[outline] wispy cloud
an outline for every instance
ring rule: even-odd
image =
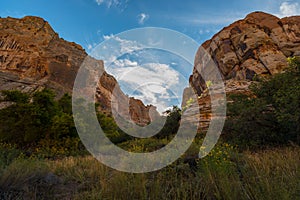
[[[220,25],[232,23],[237,20],[241,19],[246,16],[243,14],[240,15],[232,16],[225,17],[227,16],[211,16],[207,18],[207,17],[199,16],[195,16],[179,17],[175,19],[178,20],[178,21],[188,25],[198,26],[201,25]]]
[[[114,65],[120,67],[120,68],[129,67],[133,67],[138,66],[138,63],[136,61],[132,61],[128,59],[122,59],[120,60],[116,60],[114,63]]]
[[[212,32],[212,30],[206,29],[201,29],[197,32],[201,35],[204,34],[210,34],[208,33]]]
[[[115,45],[119,46],[120,54],[122,55],[126,53],[130,53],[134,51],[141,50],[143,47],[137,42],[136,41],[123,39],[117,36],[110,34],[112,35],[105,35],[102,37],[106,40],[111,40],[116,42],[117,44]]]
[[[300,15],[300,4],[296,2],[292,2],[286,1],[287,2],[283,2],[280,6],[279,11],[280,9],[280,17],[283,17],[296,15]]]
[[[144,13],[140,13],[137,17],[138,17],[138,23],[141,25],[143,25],[145,22],[146,21],[148,20],[150,16],[149,15]]]
[[[109,8],[114,5],[118,5],[119,3],[119,1],[117,0],[96,0],[96,3],[99,5],[105,5]]]
[[[88,44],[87,47],[88,50],[90,50],[94,47],[93,46],[92,44]]]
[[[95,0],[96,3],[100,6],[104,5],[105,6],[108,8],[115,7],[126,7],[129,0]]]
[[[137,41],[124,39],[119,37],[112,34],[110,35],[103,35],[103,39],[106,40],[104,45],[96,46],[91,53],[91,56],[104,61],[106,67],[110,67],[108,66],[113,62],[120,56],[125,54],[129,54],[136,51],[143,49],[143,48]],[[108,70],[109,73],[109,69],[105,69]]]

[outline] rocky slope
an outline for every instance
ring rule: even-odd
[[[87,57],[87,53],[80,45],[62,40],[46,21],[41,18],[28,16],[21,19],[9,18],[0,18],[0,90],[17,89],[22,91],[31,93],[37,90],[40,90],[46,87],[54,89],[59,95],[67,92],[71,93],[76,74],[83,61]],[[94,61],[98,62],[104,72],[99,82],[96,97],[104,112],[110,112],[112,91],[115,89],[120,98],[125,102],[129,101],[130,106],[129,110],[132,117],[135,122],[140,125],[144,125],[150,122],[149,111],[155,112],[155,107],[151,106],[146,106],[140,101],[126,96],[121,90],[115,78],[104,71],[103,61]],[[119,105],[121,107],[126,105]]]
[[[221,73],[222,78],[225,80],[225,85],[226,93],[235,93],[240,92],[245,93],[249,92],[248,87],[256,76],[268,76],[284,71],[288,64],[286,59],[291,56],[300,56],[300,16],[288,17],[281,19],[269,14],[261,12],[255,12],[250,14],[244,19],[235,22],[222,30],[211,39],[202,44],[197,53],[195,59],[193,73],[190,78],[190,85],[200,97],[197,101],[200,106],[201,113],[200,120],[201,128],[206,130],[211,119],[210,106],[206,83],[201,76],[198,71],[204,69],[208,66],[203,66],[203,54],[201,49],[204,48],[211,57]]]

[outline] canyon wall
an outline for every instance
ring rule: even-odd
[[[46,88],[51,88],[60,96],[66,93],[71,93],[78,69],[88,55],[81,46],[73,42],[66,41],[59,36],[43,18],[28,16],[21,19],[9,18],[0,18],[0,90],[19,90],[27,93],[31,93]],[[121,90],[115,78],[105,72],[102,60],[95,60],[104,72],[99,82],[97,89],[96,97],[102,111],[110,114],[111,104],[111,98],[113,90],[115,90],[122,102],[129,102],[129,111],[133,121],[139,125],[147,125],[151,120],[149,114],[150,110],[155,113],[156,109],[152,105],[146,106],[140,101],[126,96]],[[128,106],[125,104],[118,107]]]
[[[200,119],[200,128],[205,131],[208,127],[210,121],[212,117],[211,113],[209,93],[207,89],[207,84],[199,72],[209,66],[203,64],[203,49],[208,53],[220,72],[225,84],[225,89],[227,94],[234,93],[249,93],[249,85],[254,81],[256,77],[263,76],[270,76],[282,72],[288,67],[287,58],[293,56],[300,56],[300,16],[288,17],[280,19],[272,15],[261,12],[255,12],[246,16],[246,18],[238,21],[224,28],[210,39],[202,44],[195,57],[194,68],[193,73],[190,77],[190,86],[199,97],[196,101],[194,107],[197,103],[200,107],[200,116],[194,116]],[[184,96],[188,95],[187,91]],[[188,100],[188,97],[183,98]]]

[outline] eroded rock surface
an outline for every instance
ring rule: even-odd
[[[208,95],[207,90],[207,82],[209,78],[214,79],[214,75],[210,73],[209,65],[203,65],[203,48],[210,55],[212,60],[218,68],[225,83],[226,93],[245,93],[249,92],[248,88],[251,82],[255,80],[256,76],[268,76],[283,72],[288,67],[287,58],[291,56],[300,56],[300,16],[288,17],[281,19],[269,14],[261,12],[255,12],[250,14],[244,19],[237,21],[225,28],[215,35],[209,40],[202,44],[195,57],[194,68],[193,73],[190,78],[190,84],[199,97],[197,101],[201,108],[200,109],[202,113],[200,118],[201,128],[206,131],[211,118],[210,104],[209,99],[205,97]],[[198,71],[206,71],[206,82]]]
[[[87,54],[81,46],[72,42],[68,42],[61,38],[57,34],[46,21],[41,18],[28,16],[21,19],[9,18],[0,18],[0,90],[18,89],[24,92],[31,93],[46,87],[54,89],[59,96],[67,92],[71,93],[77,72],[82,63],[87,56]],[[127,97],[121,90],[115,78],[104,71],[103,61],[96,61],[104,72],[99,82],[96,97],[104,112],[110,112],[112,91],[115,89],[119,97],[130,104],[130,113],[134,121],[140,125],[144,125],[150,122],[149,110],[156,112],[153,106],[146,106],[139,100]],[[121,107],[126,105],[119,105]]]

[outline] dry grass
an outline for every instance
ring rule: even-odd
[[[300,147],[291,147],[289,148],[275,149],[254,153],[248,152],[232,155],[230,161],[214,163],[214,160],[208,159],[198,161],[198,170],[193,173],[187,164],[179,163],[173,165],[156,172],[141,174],[133,174],[118,172],[103,165],[90,156],[80,157],[70,157],[60,160],[50,161],[44,160],[40,161],[34,160],[17,160],[1,171],[0,186],[1,193],[1,198],[12,199],[80,199],[80,200],[91,199],[208,199],[300,199]],[[47,181],[47,177],[49,173],[54,175],[54,178]]]

